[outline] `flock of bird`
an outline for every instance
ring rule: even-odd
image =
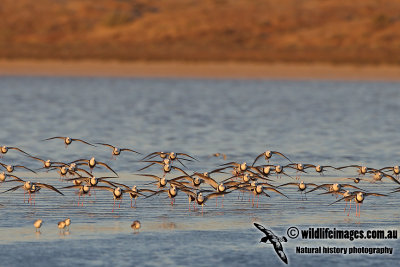
[[[306,194],[317,191],[321,194],[329,194],[336,195],[336,200],[329,205],[342,201],[349,205],[348,216],[353,202],[356,207],[356,216],[360,217],[360,208],[365,198],[369,196],[384,197],[388,195],[364,190],[357,186],[361,181],[378,182],[384,179],[399,186],[400,166],[377,168],[358,165],[351,165],[338,167],[299,163],[294,163],[283,153],[276,151],[266,151],[256,156],[253,162],[227,162],[207,172],[190,171],[186,165],[199,159],[186,153],[174,152],[155,152],[145,155],[135,150],[127,148],[121,148],[105,143],[90,143],[81,139],[57,136],[41,140],[46,141],[61,139],[67,148],[71,143],[76,142],[95,147],[102,146],[110,148],[112,152],[112,159],[116,159],[123,153],[133,153],[141,157],[140,161],[144,166],[138,170],[136,174],[155,180],[149,184],[150,188],[140,188],[135,185],[128,185],[118,182],[118,173],[106,163],[99,161],[93,157],[89,159],[82,158],[68,162],[54,161],[33,156],[17,147],[0,146],[0,153],[1,159],[10,151],[15,151],[28,158],[41,163],[41,170],[48,172],[55,171],[60,175],[60,179],[71,184],[61,188],[17,176],[15,172],[19,169],[37,174],[37,170],[21,165],[6,164],[1,162],[0,183],[8,183],[14,186],[1,193],[9,193],[20,189],[24,190],[24,200],[28,194],[28,203],[35,204],[35,196],[40,190],[45,189],[53,191],[63,196],[67,189],[76,189],[78,196],[78,206],[83,204],[82,198],[88,195],[95,194],[95,190],[105,190],[111,193],[114,201],[113,212],[117,200],[120,206],[124,195],[130,196],[131,207],[135,207],[137,198],[149,198],[159,195],[167,195],[171,200],[172,206],[179,191],[187,196],[189,204],[189,212],[192,207],[196,212],[196,204],[200,206],[203,214],[203,207],[207,201],[215,198],[218,206],[218,197],[222,197],[221,206],[225,195],[237,192],[242,196],[247,193],[251,195],[253,207],[258,207],[259,197],[270,197],[270,192],[288,199],[283,190],[287,187],[297,187],[301,194],[301,199],[306,198]],[[308,183],[301,180],[301,175],[313,171],[321,175],[328,171],[336,171],[340,172],[346,169],[355,169],[354,176],[341,179],[351,181],[355,184],[345,183],[320,184]],[[105,168],[113,175],[104,177],[97,177],[92,173],[97,166]],[[157,166],[162,170],[159,175],[143,173],[146,169]],[[271,157],[279,157],[288,163],[284,165],[270,164]],[[63,229],[69,226],[71,222],[69,218],[58,223],[58,228]],[[282,176],[288,177],[292,182],[277,184]],[[216,153],[209,157],[221,157],[226,161],[226,154]],[[135,221],[131,226],[134,230],[140,228],[140,221]],[[42,224],[42,220],[38,220],[33,224],[38,230]],[[398,187],[388,194],[400,192],[400,187]],[[223,176],[223,180],[217,181],[217,176]],[[167,174],[173,177],[167,179]],[[371,174],[371,179],[365,176]]]

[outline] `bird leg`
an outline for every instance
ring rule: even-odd
[[[349,204],[349,209],[347,217],[348,216],[349,216],[351,209],[351,200]]]
[[[112,211],[113,213],[115,205],[115,200],[114,198],[114,203]]]
[[[258,199],[257,197],[257,204],[256,208],[258,208],[259,196],[260,195],[257,195]]]
[[[119,209],[122,202],[122,197],[119,204]]]

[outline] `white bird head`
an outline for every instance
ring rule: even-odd
[[[176,154],[174,152],[170,152],[169,157],[171,160],[177,159],[176,158]]]
[[[364,200],[364,196],[363,192],[358,192],[356,196],[356,201],[358,202],[362,202]]]
[[[32,182],[30,181],[25,181],[24,186],[25,189],[28,190],[32,188]]]
[[[165,164],[167,165],[164,165],[163,170],[164,168],[164,172],[170,172],[171,170],[171,166],[169,164]]]
[[[98,179],[97,178],[93,176],[90,180],[90,185],[93,186],[94,186],[98,184]]]
[[[221,183],[221,184],[218,185],[218,191],[220,192],[224,192],[226,189],[225,185]]]
[[[271,167],[269,166],[264,166],[263,169],[263,173],[267,175],[268,174],[270,173]]]
[[[5,172],[1,172],[0,175],[0,181],[3,182],[6,178],[7,174],[6,176]]]
[[[242,162],[244,163],[240,164],[240,169],[241,171],[245,171],[247,168],[247,163],[246,162]]]
[[[114,189],[114,194],[116,197],[120,197],[122,195],[122,191],[121,188],[118,187]]]

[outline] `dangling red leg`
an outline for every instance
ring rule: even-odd
[[[115,205],[115,200],[114,198],[114,203],[112,211],[113,213]]]
[[[349,216],[351,209],[351,200],[349,204],[349,209],[347,217],[348,216]]]

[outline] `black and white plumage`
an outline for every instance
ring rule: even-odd
[[[288,264],[288,259],[286,255],[283,250],[283,247],[281,242],[287,242],[287,238],[283,236],[283,237],[280,238],[274,234],[271,230],[267,229],[261,225],[257,223],[254,223],[255,226],[266,235],[260,240],[260,242],[267,243],[268,241],[273,245],[276,252],[280,259],[287,264]]]

